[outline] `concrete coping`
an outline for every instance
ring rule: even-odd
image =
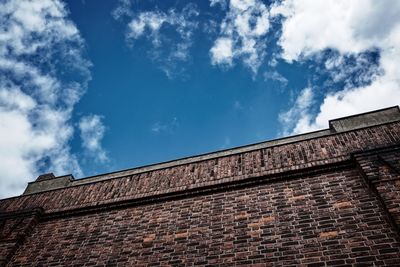
[[[23,195],[35,193],[40,192],[57,189],[63,188],[67,187],[71,185],[75,179],[74,178],[71,174],[62,176],[55,177],[53,174],[53,178],[43,179],[40,178],[43,176],[39,176],[36,181],[32,182],[29,182],[27,187],[24,192]]]
[[[371,126],[398,121],[400,118],[400,113],[399,106],[395,106],[388,108],[364,113],[345,117],[331,120],[329,120],[329,128],[336,132],[342,132]]]
[[[362,128],[369,127],[392,122],[400,121],[400,112],[399,105],[387,108],[373,111],[335,119],[329,121],[329,128],[313,132],[281,138],[224,150],[198,155],[150,165],[129,169],[97,175],[76,180],[71,174],[57,177],[55,177],[52,173],[39,176],[35,181],[29,183],[23,195],[63,188],[77,185],[81,185],[116,178],[172,167],[212,159],[223,157],[275,146],[292,143],[315,138],[331,135],[336,133],[349,131]]]

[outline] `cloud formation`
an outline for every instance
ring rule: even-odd
[[[1,182],[0,193],[0,198],[20,194],[28,182],[35,178],[40,173],[51,171],[58,175],[69,173],[81,175],[82,171],[78,163],[76,156],[72,154],[69,144],[74,132],[71,119],[74,106],[85,92],[90,76],[89,68],[91,64],[84,56],[84,42],[73,22],[68,19],[68,11],[62,2],[55,0],[28,1],[24,0],[12,0],[0,2],[0,163]]]
[[[295,134],[303,132],[308,132],[313,130],[313,128],[309,126],[310,118],[309,110],[312,105],[314,101],[314,93],[311,87],[305,87],[299,94],[290,109],[286,111],[279,114],[279,120],[283,127],[283,131],[281,135],[286,136],[292,133],[296,133]]]
[[[123,1],[113,12],[115,19],[124,21],[126,16],[128,18],[126,38],[134,46],[136,41],[142,38],[151,42],[153,48],[149,50],[149,55],[153,60],[159,64],[160,68],[164,71],[168,78],[173,78],[184,73],[184,63],[188,62],[190,58],[190,49],[193,43],[193,38],[194,30],[198,28],[198,23],[195,19],[199,14],[195,5],[191,4],[186,5],[182,10],[178,10],[171,8],[164,12],[160,10],[138,12],[134,13],[131,9],[131,3],[128,1]]]
[[[344,89],[334,92],[326,94],[315,117],[308,114],[308,122],[298,119],[293,129],[293,134],[326,127],[326,123],[329,119],[385,107],[400,104],[400,69],[398,65],[400,59],[400,2],[395,0],[387,1],[359,0],[350,1],[340,0],[317,1],[311,0],[287,0],[273,6],[271,10],[271,16],[283,16],[282,34],[279,43],[283,50],[281,57],[290,63],[294,61],[302,61],[319,55],[328,49],[338,51],[338,56],[326,62],[325,67],[337,81],[348,78],[350,73],[361,76],[361,78],[368,78],[367,82],[346,83]],[[379,55],[379,67],[371,72],[361,64],[365,61],[362,57],[371,50],[377,51]],[[343,59],[349,56],[356,57],[357,66],[361,72],[355,72],[347,65]]]
[[[212,64],[227,67],[231,67],[235,60],[239,60],[255,74],[262,63],[265,56],[266,44],[266,35],[270,27],[269,20],[269,12],[267,7],[261,0],[230,0],[227,13],[220,25],[220,33],[210,50],[211,60]],[[211,1],[211,7],[222,1]]]
[[[100,162],[105,162],[109,160],[106,152],[103,148],[101,142],[104,136],[106,130],[104,125],[102,121],[102,117],[98,115],[87,115],[89,116],[82,117],[79,123],[80,134],[82,141],[82,145],[87,155],[91,157]]]

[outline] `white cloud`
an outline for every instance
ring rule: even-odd
[[[349,84],[342,90],[326,95],[316,116],[301,127],[296,127],[295,132],[300,132],[327,127],[327,120],[347,115],[400,104],[400,69],[398,65],[400,59],[400,1],[394,0],[383,1],[363,0],[348,1],[344,0],[326,0],[322,1],[306,0],[288,0],[276,5],[271,9],[271,14],[275,16],[279,14],[285,17],[283,23],[280,45],[283,51],[281,56],[288,62],[299,61],[317,55],[326,49],[334,49],[341,55],[332,62],[325,64],[327,70],[331,70],[334,79],[345,79],[349,69],[339,61],[342,56],[361,54],[372,49],[379,51],[380,57],[379,66],[380,70],[372,73],[360,73],[361,78],[372,76],[370,83],[360,85],[354,84]],[[338,66],[342,67],[343,71],[338,71]]]
[[[114,12],[114,17],[120,19],[124,15],[130,19],[127,24],[128,28],[126,36],[127,40],[134,45],[138,39],[143,38],[151,42],[153,47],[149,51],[150,57],[157,62],[159,66],[166,74],[170,79],[180,75],[184,72],[184,65],[190,58],[189,51],[192,45],[193,34],[194,30],[198,28],[198,23],[194,20],[199,14],[195,6],[190,4],[186,5],[181,11],[171,8],[165,12],[158,10],[133,13],[130,5],[128,1],[124,1]],[[172,28],[175,33],[170,33]]]
[[[258,0],[231,0],[229,3],[229,9],[226,16],[223,20],[220,26],[220,36],[216,39],[212,48],[210,49],[211,61],[213,65],[231,66],[234,59],[240,60],[256,74],[264,58],[266,46],[266,41],[265,36],[269,29],[269,11],[265,4]],[[216,4],[215,1],[210,1],[212,6]]]
[[[306,87],[299,94],[294,102],[292,107],[288,110],[279,114],[279,120],[283,126],[283,131],[282,135],[295,134],[314,130],[309,126],[311,118],[309,114],[309,110],[312,105],[314,101],[314,93],[311,87]]]
[[[79,175],[83,174],[76,158],[70,151],[69,142],[73,135],[74,130],[70,121],[74,106],[85,91],[90,77],[90,62],[84,59],[82,53],[83,41],[76,26],[67,18],[68,13],[63,3],[56,0],[27,1],[23,0],[12,0],[0,2],[0,171],[1,175],[0,198],[20,194],[27,184],[41,172],[51,171],[58,175],[72,172]],[[75,77],[69,79],[60,77]]]
[[[129,29],[128,34],[128,38],[138,39],[144,32],[147,27],[151,33],[155,37],[153,40],[155,43],[155,45],[159,45],[160,41],[158,37],[160,29],[163,23],[167,23],[173,25],[178,24],[174,16],[169,16],[162,12],[143,12],[136,18],[131,21],[128,25]]]
[[[228,65],[228,66],[232,65],[233,56],[233,40],[229,38],[218,38],[215,42],[214,46],[212,47],[210,51],[212,55],[212,64],[219,64]]]
[[[354,54],[339,54],[335,53],[331,55],[325,60],[324,67],[328,71],[333,83],[343,82],[345,88],[359,87],[365,85],[370,84],[371,81],[375,80],[378,76],[384,74],[382,70],[379,66],[379,62],[373,59],[371,53],[379,53],[376,51],[367,52]]]
[[[104,162],[108,160],[107,153],[103,148],[101,142],[104,136],[105,131],[105,127],[102,121],[102,117],[98,115],[90,115],[88,116],[82,117],[79,123],[80,135],[83,142],[82,143],[83,147],[88,155],[92,157],[101,162]]]
[[[272,15],[280,14],[286,17],[283,27],[280,43],[284,51],[283,58],[289,61],[298,59],[302,56],[308,56],[327,48],[333,48],[338,50],[342,53],[358,53],[374,47],[386,46],[388,43],[383,40],[391,36],[398,27],[400,2],[395,0],[384,1],[362,0],[344,1],[346,0],[334,0],[320,1],[306,0],[304,1],[294,0],[283,1],[281,5],[275,5],[271,10]]]

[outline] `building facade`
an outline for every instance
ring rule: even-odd
[[[75,180],[72,175],[56,177],[51,174],[42,175],[28,185],[23,195],[0,200],[0,266],[273,266],[400,266],[400,112],[398,106],[330,121],[328,129],[207,154]]]

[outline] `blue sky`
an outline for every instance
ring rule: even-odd
[[[0,2],[0,147],[1,197],[17,195],[40,173],[53,172],[57,175],[71,173],[77,178],[179,158],[325,128],[329,119],[400,104],[400,72],[397,67],[400,60],[400,2],[395,0],[378,2],[373,0],[337,1],[294,0],[278,1],[245,0],[177,1],[113,1],[9,0]]]

